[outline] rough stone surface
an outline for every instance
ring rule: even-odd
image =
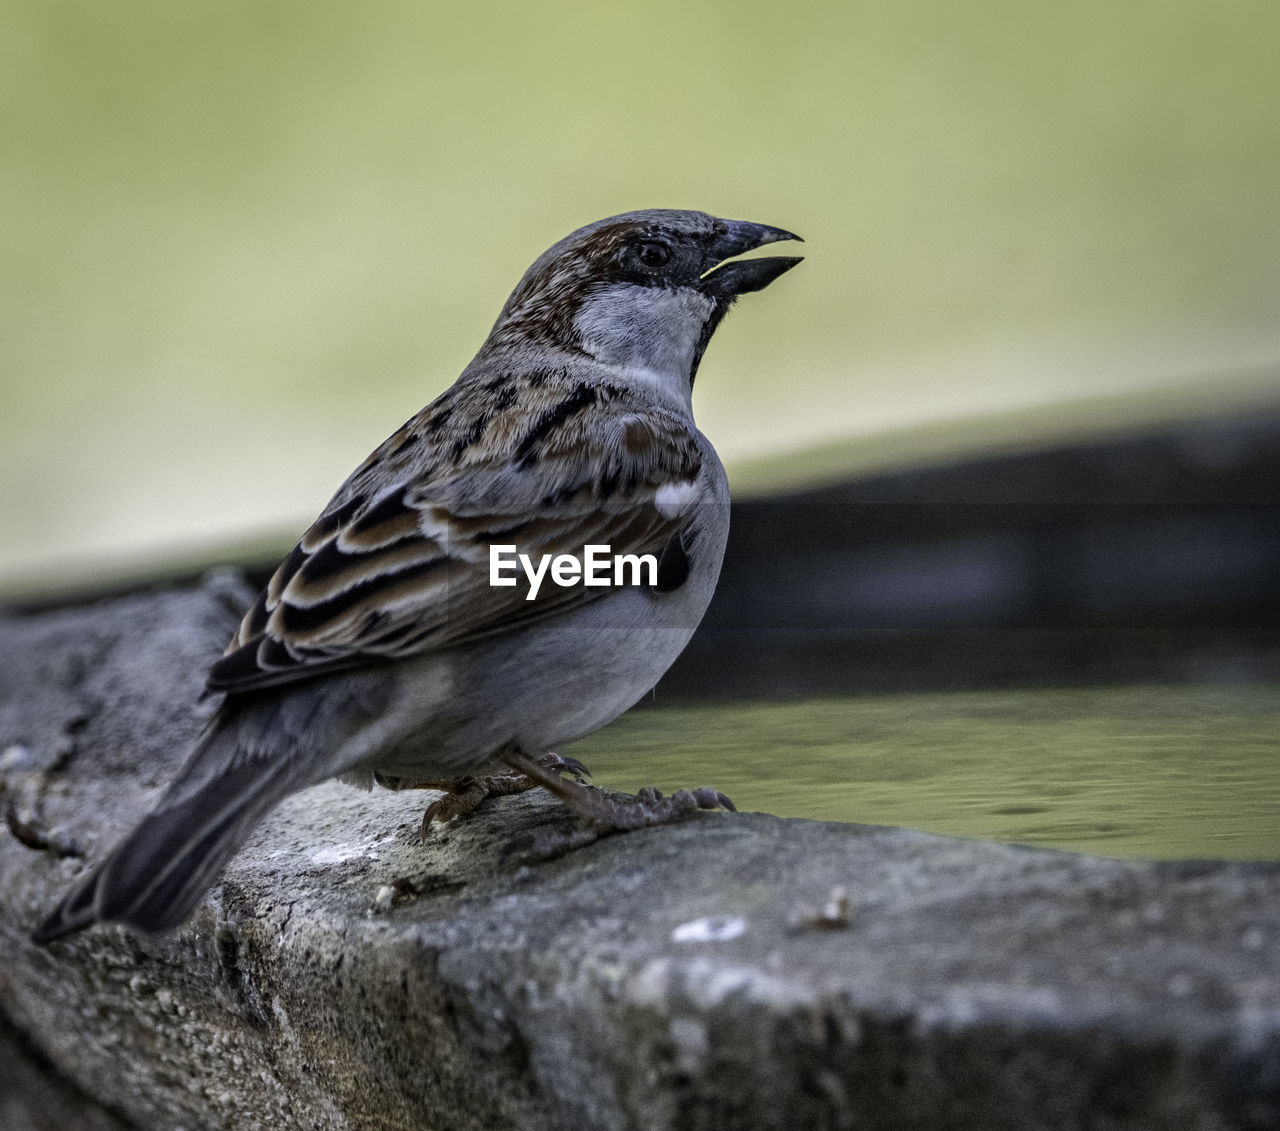
[[[8,1131],[127,1131],[128,1123],[82,1094],[60,1076],[55,1068],[28,1047],[26,1041],[0,1019],[0,1127]]]
[[[287,800],[236,859],[188,928],[158,938],[101,928],[41,950],[25,934],[79,873],[109,847],[181,760],[210,708],[196,703],[203,667],[224,641],[246,594],[225,578],[196,589],[135,596],[99,606],[0,621],[0,797],[25,840],[45,835],[44,849],[0,830],[0,1009],[32,1070],[1,1076],[10,1113],[56,1085],[104,1105],[85,1126],[177,1128],[594,1128],[1280,1127],[1280,865],[1124,862],[871,827],[709,813],[677,825],[609,839],[552,862],[529,865],[500,855],[507,840],[561,817],[554,801],[534,793],[500,800],[421,841],[417,829],[427,795],[358,792],[330,783]],[[818,926],[814,917],[836,885],[849,892],[848,925]]]

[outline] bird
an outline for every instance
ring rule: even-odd
[[[478,352],[452,385],[390,436],[351,474],[274,573],[207,674],[206,694],[223,697],[187,760],[153,808],[31,934],[42,945],[97,923],[119,923],[143,933],[168,930],[186,922],[235,852],[277,803],[296,791],[334,777],[365,787],[431,784],[465,795],[484,774],[516,775],[561,797],[589,835],[660,823],[698,808],[733,808],[716,790],[645,791],[622,803],[581,783],[586,768],[554,751],[614,720],[652,689],[688,643],[715,590],[728,534],[729,492],[724,465],[693,419],[692,388],[710,338],[736,299],[767,286],[802,260],[792,256],[735,258],[764,245],[801,238],[781,228],[685,210],[653,209],[615,215],[576,230],[537,257],[510,295]],[[519,569],[494,582],[494,546],[535,562],[566,556],[581,563],[589,546],[644,561],[618,584],[533,584]]]

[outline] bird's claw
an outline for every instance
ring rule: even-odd
[[[437,822],[444,823],[469,813],[487,798],[515,795],[534,788],[541,783],[513,767],[493,774],[465,778],[458,782],[424,781],[413,785],[444,790],[444,796],[431,803],[424,813],[420,832],[425,837],[431,824]],[[568,773],[579,785],[591,776],[586,766],[577,759],[564,757],[552,752],[537,759],[538,766],[556,776]]]
[[[574,830],[541,829],[511,842],[503,849],[503,856],[526,853],[536,858],[547,858],[586,845],[603,836],[664,824],[690,815],[700,810],[722,810],[736,812],[736,807],[725,794],[706,786],[693,790],[679,790],[668,797],[655,787],[643,787],[633,799],[612,797],[600,790],[565,781],[555,775],[546,773],[545,760],[533,766],[522,755],[514,754],[508,762],[561,798],[582,824]]]

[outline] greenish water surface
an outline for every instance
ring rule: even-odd
[[[710,784],[731,796],[739,808],[787,816],[883,824],[1124,857],[1280,859],[1280,684],[1234,686],[1152,687],[953,693],[634,710],[610,727],[576,744],[571,751],[592,769],[597,784],[633,791],[646,783],[669,789]]]

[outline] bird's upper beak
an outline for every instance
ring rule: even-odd
[[[785,230],[767,225],[742,221],[723,221],[723,231],[716,233],[709,247],[714,266],[702,276],[703,287],[713,296],[729,301],[739,295],[760,290],[800,262],[803,257],[764,257],[725,263],[724,260],[770,243],[791,240],[802,242],[801,237]]]

